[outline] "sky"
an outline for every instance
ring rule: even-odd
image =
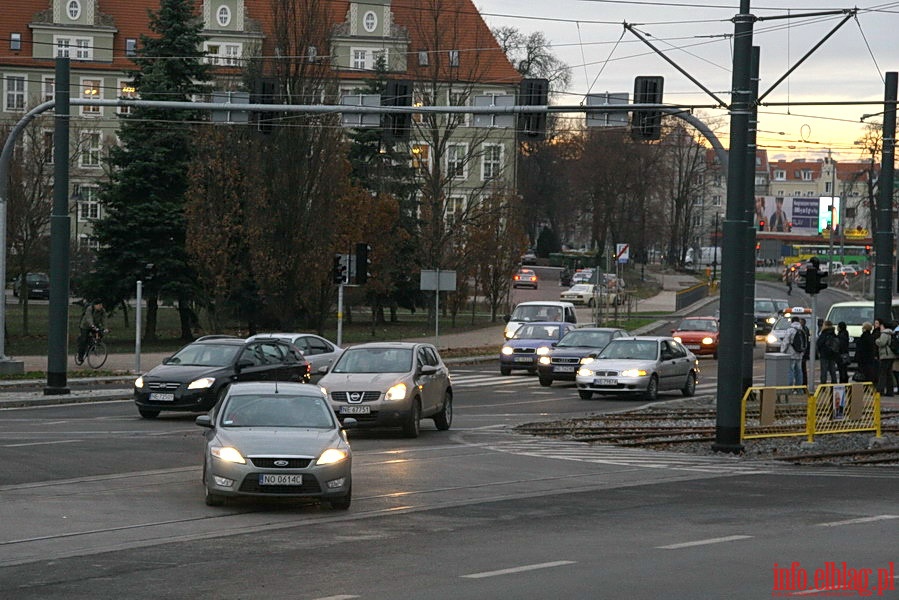
[[[767,149],[769,160],[804,158],[815,161],[831,154],[838,162],[869,158],[854,142],[864,135],[863,115],[878,114],[866,121],[882,122],[885,72],[899,70],[899,2],[860,0],[854,4],[830,0],[752,0],[749,12],[758,18],[753,27],[753,44],[760,47],[760,93],[769,91],[763,103],[871,101],[879,104],[839,106],[760,106],[758,145]],[[581,105],[586,93],[632,92],[635,75],[660,75],[664,77],[664,103],[683,105],[715,105],[714,99],[622,25],[631,23],[649,42],[721,100],[729,103],[732,74],[734,19],[740,8],[739,0],[474,0],[489,27],[512,26],[524,33],[541,31],[549,41],[555,55],[572,69],[569,92],[554,99],[553,104]],[[725,109],[698,109],[697,116],[715,124],[713,128],[725,147],[729,146],[727,133],[730,118]],[[814,13],[846,10],[858,7],[858,14],[833,31],[847,16],[843,14],[810,16]],[[812,52],[784,81],[771,87],[808,53]]]

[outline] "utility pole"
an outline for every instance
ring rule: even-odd
[[[897,72],[886,72],[885,89],[881,172],[879,179],[879,192],[877,208],[876,228],[874,242],[876,263],[875,267],[874,314],[875,318],[891,319],[891,308],[893,273],[892,259],[894,244],[892,200],[893,195],[896,124]]]
[[[755,317],[756,237],[756,229],[754,204],[755,192],[755,177],[757,125],[757,109],[760,51],[759,46],[752,46],[750,50],[749,96],[747,106],[746,159],[744,177],[743,181],[735,180],[733,185],[743,187],[743,206],[746,223],[746,244],[743,316],[743,335],[741,395],[752,386],[754,350],[755,344]]]

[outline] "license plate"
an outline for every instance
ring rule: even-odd
[[[520,357],[515,357],[514,360],[516,362],[533,362],[533,358],[524,356],[518,356]]]
[[[598,378],[594,380],[594,385],[601,386],[616,386],[618,383],[616,379],[602,378]]]
[[[299,474],[259,474],[259,485],[293,485],[297,486],[302,485],[302,480],[303,476]]]
[[[685,347],[691,350],[696,350],[700,349],[700,345],[696,344],[689,344]]]
[[[368,406],[341,406],[339,410],[340,414],[370,414],[372,408]]]
[[[572,366],[558,366],[554,368],[555,373],[556,372],[574,372],[576,367]]]
[[[167,402],[174,401],[174,393],[164,393],[154,392],[150,394],[149,401],[156,401]]]

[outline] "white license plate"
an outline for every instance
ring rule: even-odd
[[[700,349],[700,345],[696,344],[689,344],[685,347],[691,350],[696,350]]]
[[[574,372],[576,367],[572,366],[556,366],[558,367],[554,367],[554,371],[557,372]]]
[[[616,379],[602,378],[598,378],[594,380],[594,385],[601,386],[616,386],[618,383]]]
[[[298,474],[259,474],[259,485],[293,485],[297,486],[302,485],[302,480],[303,476]]]
[[[174,393],[164,393],[154,392],[150,394],[149,400],[152,401],[166,401],[164,402],[174,401]]]
[[[515,357],[514,360],[516,362],[533,362],[533,358],[524,356],[518,356],[520,357]]]
[[[341,406],[339,410],[340,414],[370,414],[371,410],[371,406]]]

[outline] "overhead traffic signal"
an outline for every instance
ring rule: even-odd
[[[333,283],[338,284],[343,284],[347,283],[347,267],[345,259],[345,255],[339,254],[335,254],[333,259],[332,276]]]

